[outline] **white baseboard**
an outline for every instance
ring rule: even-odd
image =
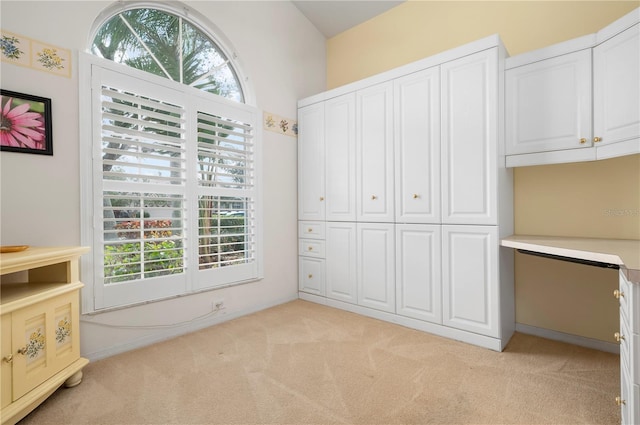
[[[536,327],[520,323],[516,323],[516,327],[515,330],[522,333],[541,337],[593,349],[618,354],[621,352],[618,344],[570,334],[543,328]]]
[[[228,312],[223,315],[213,316],[174,327],[168,328],[159,333],[154,334],[137,338],[135,340],[112,346],[108,348],[88,353],[82,353],[83,357],[87,358],[91,361],[95,361],[160,342],[193,332],[247,315],[298,299],[297,293],[293,296],[284,298],[267,303],[254,305],[249,308],[233,312]]]

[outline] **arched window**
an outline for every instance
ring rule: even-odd
[[[97,56],[141,70],[240,102],[244,102],[243,91],[237,74],[228,56],[219,45],[193,23],[184,17],[156,8],[133,8],[116,14],[106,21],[97,31],[92,43],[91,52]]]
[[[88,102],[81,109],[84,136],[80,151],[84,161],[82,181],[83,243],[92,246],[91,264],[83,264],[83,281],[88,285],[82,296],[84,312],[131,305],[259,279],[262,271],[260,175],[261,163],[259,111],[244,102],[247,96],[230,56],[193,18],[195,12],[171,3],[157,2],[151,9],[147,3],[129,3],[124,11],[120,3],[109,9],[97,21],[89,46],[90,54],[81,54],[81,102]]]

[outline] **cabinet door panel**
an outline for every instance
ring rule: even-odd
[[[357,290],[356,223],[339,223],[335,222],[333,223],[327,223],[327,231],[326,244],[327,248],[326,261],[326,297],[352,303],[357,303]]]
[[[594,136],[602,138],[602,145],[640,137],[640,23],[631,28],[595,47],[594,52]]]
[[[322,296],[325,296],[325,260],[311,257],[301,257],[299,259],[299,289],[300,291]]]
[[[357,272],[358,290],[358,301],[359,305],[389,312],[395,312],[395,281],[394,226],[390,224],[366,223],[357,223],[357,250],[358,268]]]
[[[440,223],[440,95],[439,68],[435,67],[395,80],[394,85],[395,105],[394,109],[395,153],[395,167],[396,221],[407,223]]]
[[[320,103],[299,109],[298,114],[299,133],[298,144],[298,220],[324,220],[325,216],[324,201],[325,194],[324,167],[324,104]]]
[[[22,309],[12,313],[12,344],[14,348],[13,375],[13,400],[16,400],[79,358],[79,321],[78,292],[74,292],[58,296]],[[24,354],[15,354],[20,349]]]
[[[393,147],[392,110],[393,106],[392,97],[393,87],[391,81],[358,91],[356,104],[357,108],[357,129],[356,133],[357,159],[357,221],[393,222],[394,218],[393,177]]]
[[[442,94],[442,142],[441,146],[442,162],[442,222],[449,224],[497,224],[497,187],[496,178],[497,156],[497,140],[498,54],[497,49],[492,49],[446,63],[441,66]]]
[[[591,53],[590,48],[572,53],[507,70],[505,74],[506,94],[506,142],[507,154],[522,154],[588,147],[592,145],[591,128]],[[584,137],[585,143],[580,142]]]
[[[404,225],[396,225],[396,312],[401,315],[440,324],[442,323],[441,271],[441,226],[431,225]]]
[[[326,101],[325,108],[326,190],[326,220],[331,221],[355,221],[356,217],[356,156],[355,123],[355,94],[351,93]]]
[[[443,324],[452,327],[494,337],[499,337],[499,328],[498,259],[498,247],[497,228],[493,226],[443,226],[442,232],[443,246],[442,250],[443,260]]]

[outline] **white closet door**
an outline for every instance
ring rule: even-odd
[[[442,127],[441,153],[442,157],[442,222],[449,224],[497,224],[497,134],[498,90],[498,52],[496,48],[473,54],[441,65]]]
[[[443,325],[493,337],[499,337],[499,313],[498,236],[497,226],[444,225],[442,229],[442,267],[443,289]]]
[[[442,323],[441,267],[441,225],[397,224],[396,229],[396,310],[397,314],[438,324]]]
[[[357,185],[357,220],[369,222],[394,222],[393,171],[393,99],[393,82],[386,82],[356,92],[356,107]]]
[[[399,79],[394,81],[395,172],[396,222],[411,223],[440,223],[440,90],[439,67],[434,67]]]
[[[394,225],[381,223],[357,223],[357,258],[358,304],[364,306],[388,312],[395,313],[395,276]]]
[[[356,270],[357,262],[356,251],[356,224],[352,222],[327,222],[326,231],[326,297],[355,304],[357,303],[357,275]]]
[[[599,137],[603,140],[596,146],[632,139],[640,139],[640,23],[632,27],[599,45],[594,48],[594,137]]]
[[[320,103],[298,109],[299,136],[298,141],[298,220],[325,220],[325,206],[324,199],[325,195],[324,126],[324,104]]]
[[[325,101],[325,114],[326,192],[326,221],[355,221],[356,217],[356,153],[355,124],[355,92]]]

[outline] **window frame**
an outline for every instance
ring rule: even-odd
[[[82,314],[95,313],[133,306],[175,297],[188,295],[255,281],[262,279],[264,269],[262,195],[262,136],[261,113],[259,109],[246,103],[241,103],[176,82],[133,68],[104,59],[87,52],[79,52],[79,87],[80,171],[81,245],[93,247],[96,236],[103,232],[102,223],[102,192],[96,192],[94,182],[102,182],[102,154],[94,137],[101,138],[101,122],[94,122],[92,91],[92,68],[97,67],[147,81],[185,94],[189,100],[188,108],[196,111],[198,103],[214,101],[222,105],[222,110],[226,107],[244,110],[252,116],[255,163],[255,188],[256,274],[246,279],[235,281],[225,281],[221,284],[207,285],[200,282],[207,276],[212,277],[208,270],[200,270],[196,267],[188,268],[182,279],[180,290],[166,292],[122,305],[105,305],[104,283],[98,277],[103,274],[96,272],[103,267],[102,249],[95,251],[81,259],[82,280],[85,284],[82,293]],[[245,102],[253,98],[239,67],[236,63],[230,62],[239,79]],[[179,14],[177,10],[166,5],[142,3],[137,2],[126,8],[152,7],[174,14]],[[123,11],[121,6],[116,10],[97,19],[93,33],[112,16]],[[196,198],[195,204],[197,208],[197,181],[193,182],[193,186],[187,189],[188,196]],[[194,129],[187,129],[187,143],[194,142],[198,139]],[[209,36],[209,32],[193,21],[193,13],[183,17]],[[138,288],[130,284],[128,289],[124,287],[117,290],[127,291],[144,291],[143,285]],[[187,167],[187,174],[195,174],[197,170]],[[223,47],[216,38],[210,37],[222,50]],[[193,230],[187,230],[187,238],[194,236]],[[217,276],[229,275],[224,271]],[[97,160],[101,167],[94,166]],[[91,36],[89,46],[94,41]],[[230,59],[236,55],[228,55]]]

